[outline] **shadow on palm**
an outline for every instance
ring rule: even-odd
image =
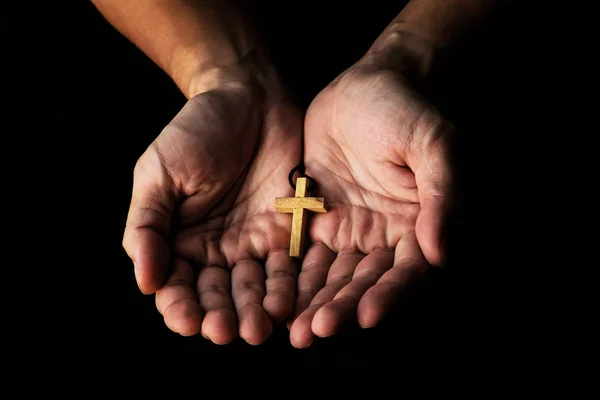
[[[301,149],[301,115],[290,103],[265,101],[256,93],[237,88],[203,94],[191,99],[149,148],[136,165],[132,203],[123,244],[136,264],[136,276],[141,289],[148,294],[156,291],[156,304],[170,329],[186,336],[199,333],[219,344],[231,342],[238,334],[250,344],[262,343],[271,333],[271,321],[285,319],[293,309],[297,266],[287,255],[289,224],[286,217],[273,211],[274,197],[291,194],[286,185],[287,172],[299,162]]]
[[[391,72],[352,68],[322,91],[309,108],[305,122],[305,162],[308,174],[318,182],[318,195],[325,198],[329,213],[312,215],[309,237],[312,243],[306,253],[298,280],[298,296],[294,320],[289,322],[292,345],[299,347],[309,346],[315,336],[325,337],[333,335],[346,323],[355,320],[363,327],[371,327],[379,323],[404,289],[430,268],[429,260],[437,264],[440,258],[437,241],[433,239],[438,228],[444,191],[440,185],[445,183],[446,123],[436,111],[412,91],[401,77]]]

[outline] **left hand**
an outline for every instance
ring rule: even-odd
[[[434,265],[443,264],[442,227],[450,196],[452,174],[449,159],[449,149],[453,127],[441,114],[416,93],[401,74],[358,63],[342,74],[319,94],[310,105],[305,118],[305,172],[317,181],[318,195],[324,197],[329,212],[322,214],[313,214],[308,237],[313,244],[307,249],[298,281],[298,295],[294,320],[289,322],[292,346],[303,347],[309,346],[315,336],[324,337],[334,335],[344,322],[357,319],[361,327],[372,327],[379,322],[404,288]]]

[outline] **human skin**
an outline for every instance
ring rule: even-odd
[[[95,0],[94,4],[111,23],[150,57],[169,75],[189,100],[141,156],[135,165],[131,203],[123,239],[123,246],[134,264],[135,277],[142,292],[156,295],[156,306],[170,329],[186,336],[199,333],[217,344],[229,343],[239,335],[250,344],[261,344],[270,334],[273,322],[282,321],[293,311],[298,270],[296,262],[287,255],[290,230],[286,215],[276,213],[273,206],[275,197],[294,195],[287,182],[288,172],[302,160],[302,113],[292,102],[251,25],[233,5],[226,1]]]
[[[454,175],[451,155],[455,134],[454,126],[415,89],[416,84],[428,78],[439,54],[445,52],[493,11],[494,2],[477,0],[450,0],[442,1],[412,0],[381,34],[362,58],[343,72],[314,98],[305,117],[304,139],[306,172],[319,182],[319,195],[326,199],[330,212],[313,216],[309,235],[313,245],[307,251],[298,280],[298,294],[294,316],[289,322],[291,343],[296,347],[308,347],[316,337],[327,337],[339,332],[344,323],[356,321],[365,328],[378,324],[403,292],[427,273],[431,266],[444,266],[444,225],[454,205]]]
[[[364,328],[379,322],[403,288],[427,271],[430,265],[442,265],[444,253],[440,236],[453,183],[448,155],[453,127],[411,87],[414,80],[426,79],[439,53],[449,48],[489,13],[494,2],[479,0],[412,0],[377,39],[362,59],[343,73],[314,99],[305,118],[290,98],[250,22],[228,1],[92,0],[102,15],[169,75],[189,101],[138,160],[135,167],[131,202],[122,244],[134,264],[135,277],[142,293],[156,294],[156,306],[170,329],[185,336],[199,333],[218,344],[229,343],[238,335],[251,344],[260,344],[271,334],[272,324],[290,317],[291,341],[296,348],[309,345],[314,337],[335,334],[345,320],[356,318]],[[303,159],[303,129],[307,173],[314,175],[331,208],[329,213],[315,217],[308,233],[312,243],[300,268],[288,255],[290,216],[273,212],[273,198],[294,195],[286,183],[287,173]]]

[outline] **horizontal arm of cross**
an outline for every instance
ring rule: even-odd
[[[328,211],[325,209],[324,198],[322,197],[282,197],[280,198],[276,198],[275,207],[276,211],[283,213],[293,213],[294,209],[305,209],[310,211],[320,213],[324,213]]]

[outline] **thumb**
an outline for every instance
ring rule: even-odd
[[[125,250],[133,262],[136,281],[141,291],[146,294],[152,294],[163,285],[169,263],[169,247],[167,238],[170,231],[172,216],[175,205],[173,190],[173,183],[168,175],[162,168],[160,173],[154,173],[154,169],[160,168],[160,161],[147,163],[150,154],[146,154],[143,160],[138,161],[134,170],[134,178],[132,196],[122,243]]]
[[[453,185],[454,173],[453,166],[450,160],[451,148],[453,141],[454,133],[453,129],[445,132],[426,144],[414,157],[415,165],[414,171],[421,208],[416,223],[416,236],[425,257],[429,263],[437,267],[444,263],[446,254],[444,235],[445,225],[448,219],[453,202]]]

